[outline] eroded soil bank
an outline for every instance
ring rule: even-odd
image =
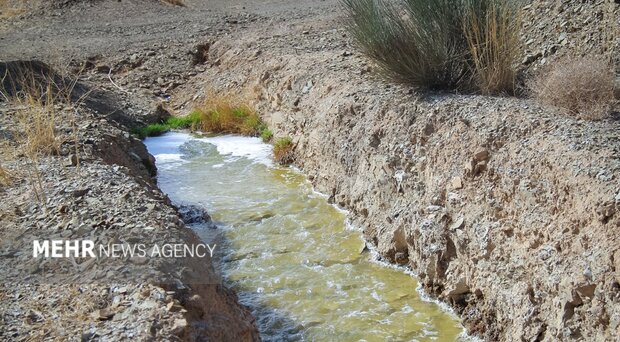
[[[372,67],[347,44],[347,36],[337,18],[323,18],[257,29],[251,34],[222,39],[210,47],[210,68],[197,77],[198,85],[245,89],[254,97],[276,136],[291,136],[296,146],[296,164],[308,174],[319,191],[329,194],[334,202],[352,211],[365,235],[388,261],[411,266],[428,292],[453,306],[462,316],[469,331],[490,340],[617,340],[620,329],[620,243],[618,239],[620,192],[620,135],[615,117],[598,122],[582,121],[528,99],[437,94],[419,95],[408,88],[387,84],[372,77]],[[600,12],[601,5],[617,12],[617,6],[605,1],[568,9],[583,15]],[[540,25],[534,25],[525,32],[544,46],[550,37],[540,37]],[[574,49],[598,49],[575,35],[571,43]],[[179,91],[201,96],[194,84]],[[561,26],[559,22],[549,21],[547,27]],[[533,2],[533,8],[544,8],[544,4]],[[586,25],[582,28],[589,33],[596,29]],[[550,11],[560,11],[548,3]],[[591,40],[606,39],[592,35]]]
[[[190,246],[201,243],[195,232],[186,226],[181,215],[156,185],[154,160],[140,140],[130,135],[128,127],[116,121],[131,123],[135,119],[117,105],[110,93],[98,91],[79,83],[73,87],[73,97],[89,94],[84,101],[76,104],[63,103],[22,105],[5,101],[0,102],[1,166],[10,176],[2,181],[0,192],[0,274],[0,340],[11,341],[54,339],[58,340],[107,341],[130,340],[245,341],[259,340],[258,332],[249,310],[238,303],[235,293],[222,285],[209,259],[145,257],[117,253],[118,257],[105,257],[95,250],[97,257],[57,258],[33,257],[33,241],[94,241],[99,245],[142,245],[148,248],[169,244]],[[17,70],[45,75],[43,82],[53,78],[51,68],[38,63],[0,63],[0,71],[21,88],[23,80],[16,76]],[[59,146],[56,150],[33,155],[24,146],[44,143]],[[45,127],[54,127],[55,137],[39,143]],[[36,133],[24,133],[24,125],[42,128]],[[44,89],[51,85],[42,83]]]

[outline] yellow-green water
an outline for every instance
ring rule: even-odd
[[[241,302],[251,307],[258,323],[263,340],[356,341],[459,341],[462,328],[457,320],[434,303],[422,300],[416,289],[416,280],[401,269],[394,269],[373,261],[373,254],[365,250],[361,232],[346,225],[346,214],[329,204],[323,196],[315,192],[303,175],[292,169],[273,166],[269,161],[270,147],[253,138],[223,137],[195,139],[184,133],[172,133],[161,137],[146,139],[147,146],[157,159],[159,185],[176,204],[197,204],[206,207],[219,229],[195,228],[205,241],[218,244],[215,251],[222,261],[219,265],[227,284],[238,292]]]

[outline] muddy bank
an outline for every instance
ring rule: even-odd
[[[209,60],[217,61],[192,85],[177,92],[179,105],[201,96],[200,86],[245,89],[254,98],[276,136],[291,136],[296,145],[297,165],[308,174],[319,191],[329,194],[332,201],[352,211],[365,236],[389,261],[411,266],[428,292],[453,306],[462,317],[469,331],[488,340],[617,340],[620,326],[620,242],[618,238],[620,194],[620,135],[615,117],[599,122],[579,121],[553,108],[542,107],[530,99],[414,93],[411,89],[384,83],[372,77],[372,66],[349,45],[336,17],[322,19],[258,29],[252,34],[218,41],[211,47]],[[309,37],[302,42],[286,45],[297,37]]]
[[[152,177],[155,171],[154,160],[140,141],[128,134],[128,127],[118,122],[132,122],[132,116],[122,109],[115,106],[108,93],[93,91],[83,84],[78,84],[72,90],[92,94],[78,104],[58,103],[49,107],[32,107],[0,101],[1,165],[11,175],[10,180],[0,187],[0,232],[3,238],[0,244],[0,272],[4,275],[0,289],[0,335],[3,340],[36,340],[46,338],[83,340],[158,339],[259,341],[259,336],[250,312],[238,303],[236,294],[223,286],[208,259],[139,257],[54,259],[33,257],[33,240],[91,240],[101,244],[142,244],[148,247],[169,244],[195,245],[201,243],[195,232],[188,228],[168,198],[157,187]],[[45,143],[58,145],[58,149],[33,156],[24,150],[23,123],[33,125],[40,110],[45,114],[46,127],[54,127],[55,136]],[[46,74],[51,70],[43,63],[9,63],[10,77],[16,79],[12,69],[36,66],[39,73]],[[34,144],[37,136],[28,136],[28,144]],[[24,113],[33,118],[20,119]]]

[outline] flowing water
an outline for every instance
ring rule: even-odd
[[[329,204],[324,196],[315,192],[304,176],[293,169],[275,166],[270,158],[271,146],[263,143],[257,138],[230,136],[199,138],[183,133],[169,133],[164,136],[146,139],[145,143],[157,161],[159,186],[176,204],[195,204],[205,206],[219,228],[194,227],[205,242],[218,243],[214,253],[222,258],[218,266],[227,284],[238,292],[241,302],[251,307],[258,323],[263,340],[352,341],[453,341],[461,339],[462,328],[457,320],[434,303],[422,300],[416,289],[417,281],[401,269],[391,268],[374,261],[374,254],[365,250],[361,232],[346,225],[346,213]]]

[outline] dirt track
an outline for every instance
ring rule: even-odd
[[[241,30],[246,30],[257,24],[269,24],[273,25],[319,14],[326,15],[333,13],[338,1],[299,1],[285,0],[276,1],[222,0],[208,1],[188,0],[186,7],[167,5],[155,0],[125,0],[121,2],[113,1],[84,1],[56,9],[48,7],[42,10],[35,10],[12,20],[9,24],[5,23],[0,35],[0,59],[19,59],[36,58],[49,60],[73,58],[79,60],[98,55],[110,57],[125,53],[129,54],[156,47],[161,47],[163,53],[173,52],[181,59],[179,47],[188,46]]]
[[[227,0],[205,1],[189,0],[186,7],[173,6],[156,0],[86,1],[56,0],[43,5],[35,0],[29,11],[8,20],[0,21],[0,61],[39,59],[59,69],[79,74],[81,79],[97,87],[112,90],[120,95],[124,106],[146,114],[155,102],[168,99],[173,89],[187,82],[195,75],[205,70],[205,65],[193,63],[195,53],[202,54],[201,48],[233,34],[245,36],[245,32],[251,33],[258,27],[268,27],[286,34],[286,28],[301,22],[308,24],[310,18],[321,21],[330,20],[338,15],[338,5],[336,0],[299,2],[290,0],[271,1]],[[288,47],[293,47],[297,44],[288,37],[281,42]],[[273,49],[277,46],[264,46],[263,49]],[[263,37],[256,36],[258,44]],[[81,70],[84,65],[88,70]]]

